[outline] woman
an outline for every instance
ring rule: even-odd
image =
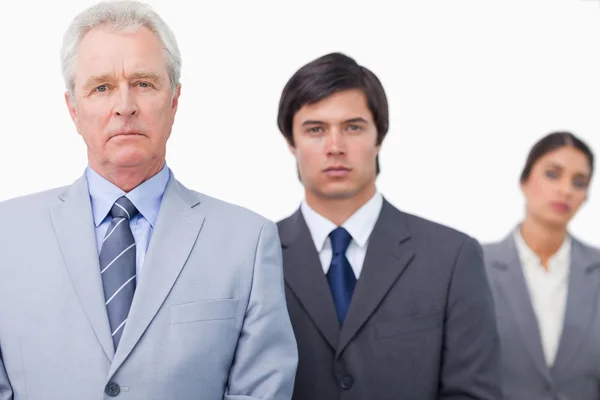
[[[505,399],[516,400],[600,400],[600,251],[584,244],[569,234],[568,224],[586,200],[594,166],[594,155],[586,144],[569,132],[554,132],[541,139],[531,150],[521,175],[520,184],[526,200],[526,215],[520,224],[501,242],[483,246],[490,280],[494,294],[502,354],[502,367]]]

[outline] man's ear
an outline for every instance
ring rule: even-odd
[[[285,139],[289,150],[292,154],[292,155],[296,156],[296,149],[293,136],[293,131],[290,136],[286,136]]]
[[[65,101],[69,111],[69,113],[72,119],[76,126],[78,123],[78,117],[77,110],[74,97],[67,90],[64,95]]]
[[[178,107],[179,98],[181,94],[181,84],[178,84],[176,89],[174,93],[173,94],[172,102],[173,116],[176,114]]]

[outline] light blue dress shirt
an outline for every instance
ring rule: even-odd
[[[96,235],[98,254],[100,253],[102,242],[112,219],[109,213],[116,200],[125,195],[133,204],[139,212],[129,223],[136,243],[136,276],[140,279],[142,269],[149,244],[160,208],[163,195],[170,177],[170,171],[166,164],[160,172],[131,191],[126,193],[88,166],[86,172],[94,222],[96,229]]]

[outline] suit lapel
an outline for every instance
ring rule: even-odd
[[[551,382],[551,378],[544,355],[541,341],[541,337],[536,316],[533,307],[514,240],[512,235],[504,240],[501,245],[505,250],[504,252],[505,258],[504,262],[496,263],[493,266],[498,269],[498,277],[503,295],[509,306],[512,315],[515,320],[522,338],[536,368],[543,376],[547,382]]]
[[[403,213],[396,209],[384,200],[380,215],[369,240],[363,268],[352,299],[345,322],[342,328],[337,349],[337,356],[340,356],[344,349],[373,313],[413,258],[415,253],[407,226],[407,222]]]
[[[145,263],[141,278],[138,284],[125,328],[109,372],[109,377],[113,375],[134,348],[162,305],[180,273],[195,243],[204,220],[198,211],[193,208],[200,202],[198,196],[181,185],[171,176],[163,197],[154,232],[148,249]]]
[[[308,228],[300,210],[285,221],[280,222],[280,234],[282,245],[285,282],[304,308],[311,319],[333,349],[337,346],[340,328],[330,290],[316,249]]]
[[[573,238],[572,245],[567,300],[564,323],[558,350],[552,370],[558,377],[569,370],[569,364],[576,355],[592,330],[587,328],[593,322],[597,307],[599,281],[597,272],[600,268],[600,260],[588,255],[585,246]]]
[[[99,341],[108,359],[112,360],[114,353],[114,347],[104,300],[103,288],[100,271],[96,238],[87,181],[84,175],[74,183],[60,198],[63,202],[52,209],[51,216],[56,235],[72,282],[80,302]]]

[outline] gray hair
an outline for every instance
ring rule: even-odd
[[[166,67],[169,75],[172,92],[174,93],[179,83],[181,72],[181,56],[174,33],[157,13],[148,5],[132,0],[121,0],[117,1],[103,1],[83,11],[75,17],[64,35],[61,51],[61,68],[66,87],[73,99],[74,93],[74,71],[79,44],[85,35],[91,30],[100,26],[109,26],[120,32],[132,32],[142,27],[146,27],[155,34],[162,44],[165,53]]]

